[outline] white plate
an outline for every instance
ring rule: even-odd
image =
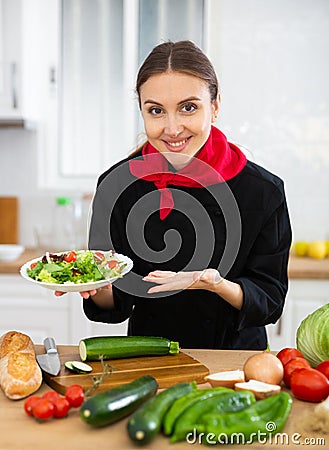
[[[42,259],[43,256],[41,256],[25,263],[20,269],[20,273],[24,279],[37,285],[51,290],[63,292],[77,292],[88,291],[100,288],[112,283],[122,277],[116,277],[98,281],[94,282],[82,283],[78,284],[72,283],[59,284],[53,283],[48,283],[37,281],[27,275],[27,270],[31,265],[32,263],[37,262]],[[123,277],[125,275],[133,268],[133,261],[128,257],[121,254],[115,253],[115,257],[121,262],[127,263],[121,273]],[[61,252],[57,254],[68,253],[66,252]],[[107,253],[102,251],[100,252]]]

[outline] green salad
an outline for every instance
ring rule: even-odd
[[[31,264],[27,271],[28,276],[37,281],[48,283],[63,284],[79,284],[98,281],[115,278],[122,278],[122,270],[127,264],[119,261],[115,256],[115,253],[111,251],[105,252],[85,250],[87,251],[72,251],[62,253],[47,253],[39,260]]]

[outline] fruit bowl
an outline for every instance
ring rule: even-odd
[[[19,258],[19,257],[23,252],[25,248],[23,246],[14,244],[0,244],[0,261],[13,261]]]

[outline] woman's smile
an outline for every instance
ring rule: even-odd
[[[171,141],[167,140],[167,141],[164,140],[165,145],[167,146],[170,151],[179,152],[184,151],[187,146],[188,145],[191,138],[191,137],[187,138],[179,139],[181,140]]]

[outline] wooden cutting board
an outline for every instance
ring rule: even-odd
[[[17,244],[18,242],[18,207],[18,199],[15,197],[0,197],[0,244]]]
[[[195,380],[198,384],[204,383],[204,377],[209,374],[209,369],[201,363],[183,352],[176,355],[172,355],[156,357],[139,357],[110,360],[104,361],[112,367],[112,372],[104,379],[97,390],[99,392],[123,384],[130,382],[144,375],[151,375],[157,380],[160,389],[169,387],[177,383],[185,381],[188,382]],[[103,370],[101,362],[88,362],[88,364],[94,368],[91,374],[74,374],[64,367],[64,362],[72,360],[81,360],[77,352],[72,353],[60,354],[61,366],[60,372],[57,376],[53,376],[43,373],[44,380],[48,385],[59,393],[64,394],[68,386],[75,383],[79,384],[86,390],[90,388],[93,384],[93,377],[99,377]]]

